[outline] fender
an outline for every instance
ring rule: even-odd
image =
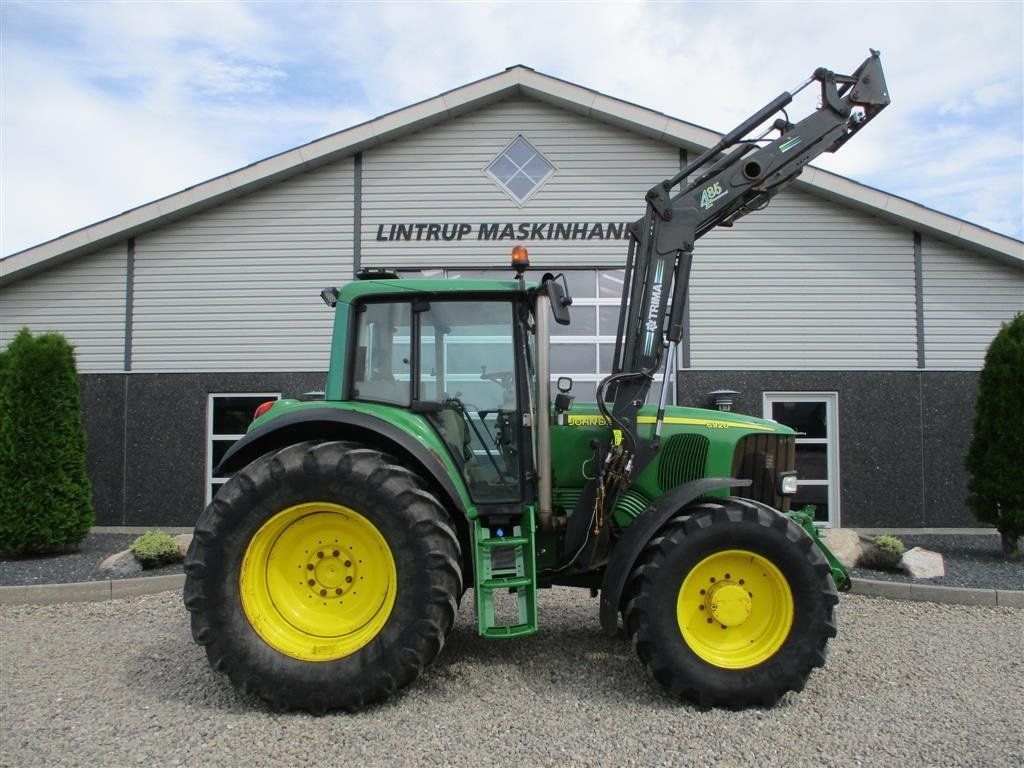
[[[615,547],[604,573],[601,591],[600,608],[600,620],[602,629],[607,635],[614,636],[618,630],[619,603],[628,577],[639,555],[650,540],[666,521],[686,505],[709,492],[726,488],[745,487],[751,485],[753,481],[730,478],[703,478],[677,486],[649,504],[631,526],[627,528]]]
[[[449,473],[439,457],[417,440],[412,440],[405,431],[377,417],[356,411],[325,407],[305,410],[283,415],[260,426],[245,435],[228,450],[215,470],[216,474],[232,473],[241,469],[260,456],[282,447],[312,439],[339,439],[339,428],[346,428],[349,435],[355,438],[367,438],[378,447],[384,442],[418,462],[433,481],[444,491],[453,507],[465,516],[467,510]]]

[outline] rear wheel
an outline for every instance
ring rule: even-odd
[[[439,652],[454,622],[457,596],[462,592],[459,545],[444,509],[416,475],[378,451],[351,442],[297,444],[253,462],[230,481],[200,517],[186,564],[185,604],[192,616],[193,637],[205,647],[212,666],[227,673],[238,689],[262,697],[276,707],[322,711],[338,707],[353,709],[381,700],[413,681]]]
[[[625,624],[635,648],[651,675],[673,694],[704,707],[771,705],[788,691],[802,689],[812,669],[825,663],[826,642],[836,634],[834,608],[839,599],[826,561],[805,531],[775,510],[745,499],[697,504],[669,522],[651,541],[631,574],[624,611]]]

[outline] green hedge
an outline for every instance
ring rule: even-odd
[[[1015,559],[1020,556],[1019,537],[1024,535],[1024,314],[1019,314],[1001,328],[989,347],[981,375],[975,413],[974,432],[965,463],[970,475],[968,504],[978,519],[995,526],[1001,534],[1004,554]]]
[[[87,535],[94,520],[90,484],[85,467],[85,434],[82,421],[78,376],[72,347],[60,334],[48,333],[35,336],[23,328],[0,355],[0,553],[7,555],[45,552],[76,546]]]

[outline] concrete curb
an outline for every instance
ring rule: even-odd
[[[850,593],[894,599],[952,604],[1009,607],[1024,609],[1024,591],[991,589],[949,587],[927,584],[860,579],[854,578]]]
[[[185,574],[171,574],[158,576],[58,584],[10,586],[0,586],[0,605],[31,604],[47,604],[102,601],[183,589]],[[853,579],[850,593],[894,599],[965,605],[996,606],[1024,609],[1024,591],[949,587],[901,582]]]
[[[93,602],[150,594],[173,590],[179,590],[184,586],[185,574],[170,574],[157,576],[57,584],[26,585],[14,586],[0,586],[0,605],[31,604],[40,605],[62,603]]]

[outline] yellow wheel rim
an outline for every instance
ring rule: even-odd
[[[752,667],[771,658],[783,644],[791,630],[794,612],[792,592],[786,579],[776,566],[763,557],[745,550],[726,550],[706,557],[689,572],[683,582],[677,597],[677,621],[685,642],[701,659],[716,666],[729,669],[742,669]]]
[[[376,525],[346,506],[318,502],[296,505],[279,512],[261,526],[248,544],[241,567],[239,584],[242,605],[251,626],[262,639],[281,653],[305,661],[328,661],[346,657],[370,643],[387,622],[395,602],[397,572],[392,552]]]

